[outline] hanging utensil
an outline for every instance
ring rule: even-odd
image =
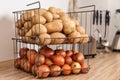
[[[110,22],[110,18],[109,11],[106,11],[105,18],[105,31],[104,38],[106,38],[107,32],[107,26],[109,26]]]
[[[100,25],[102,25],[102,11],[100,11]]]
[[[93,16],[93,26],[95,23],[95,16],[96,18],[95,14],[95,10],[94,9]]]
[[[97,9],[96,14],[96,25],[98,25],[99,13]]]

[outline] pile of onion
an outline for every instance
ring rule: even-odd
[[[54,55],[54,50],[48,47],[47,46],[46,44],[44,47],[43,45],[43,47],[39,49],[39,53],[45,56],[45,57],[49,57],[53,55]]]

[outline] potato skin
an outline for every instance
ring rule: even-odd
[[[48,33],[61,32],[63,28],[63,24],[60,22],[55,21],[45,24],[45,26],[47,29]]]
[[[69,39],[70,42],[75,43],[79,42],[80,40],[81,34],[79,32],[76,31],[72,32],[72,33],[68,35]]]
[[[66,37],[65,35],[59,32],[54,32],[56,33],[52,33],[50,34],[51,38],[51,43],[54,44],[60,44],[64,42]],[[56,39],[58,38],[63,38],[61,39]]]

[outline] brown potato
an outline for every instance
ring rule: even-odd
[[[42,15],[46,18],[47,22],[51,22],[53,20],[53,16],[52,13],[48,12],[46,12]]]
[[[63,24],[64,26],[63,31],[66,35],[71,33],[76,30],[75,29],[75,27],[76,29],[75,24],[72,20],[67,20],[69,21],[64,21]]]
[[[63,12],[61,12],[57,14],[61,17],[66,16],[68,17],[69,15]]]
[[[32,24],[45,24],[46,23],[46,19],[42,16],[38,15],[34,15],[32,18]]]
[[[23,15],[20,15],[20,20],[22,25],[24,25],[25,22],[24,17]]]
[[[17,22],[15,24],[16,28],[21,29],[23,26],[21,22],[21,20],[17,20]]]
[[[48,33],[59,32],[61,32],[63,28],[63,24],[60,22],[55,21],[53,22],[52,22],[45,24],[45,26],[47,29]]]
[[[28,30],[32,28],[32,24],[31,21],[28,21],[24,23],[24,28]]]
[[[56,20],[54,19],[59,19],[61,17],[57,14],[53,14],[53,19]]]
[[[24,18],[25,22],[26,21],[32,20],[31,19],[34,15],[34,11],[32,10],[28,11],[26,11],[26,12],[22,14]]]
[[[79,32],[76,31],[72,32],[72,33],[68,35],[69,39],[70,42],[75,43],[79,42],[81,38],[81,34]]]
[[[56,8],[54,7],[49,7],[48,11],[54,14],[56,13]]]
[[[17,29],[17,32],[19,36],[25,36],[25,31],[21,29]]]
[[[62,16],[60,19],[64,22],[66,22],[72,19],[69,18],[71,17],[66,16]]]
[[[59,32],[55,32],[55,33],[50,34],[51,38],[51,43],[54,44],[59,44],[63,43],[66,37],[65,35]],[[63,39],[60,39],[61,38]]]
[[[72,19],[72,21],[76,24],[74,25],[79,26],[80,25],[78,20]]]
[[[42,44],[46,45],[51,43],[50,35],[46,33],[42,34],[40,34],[39,38],[40,42],[39,40],[40,44]]]
[[[41,24],[37,24],[33,26],[31,30],[32,30],[33,35],[39,35],[43,33],[47,33],[47,30],[45,26]]]
[[[79,33],[84,34],[85,34],[85,29],[83,27],[79,26],[77,26],[76,29]]]
[[[63,12],[64,11],[59,8],[57,8],[56,10],[56,14],[57,13]]]
[[[80,41],[80,43],[87,43],[89,40],[89,36],[86,34],[82,34],[81,37],[83,37]]]
[[[62,20],[60,19],[55,19],[57,20],[53,20],[53,22],[61,22],[62,24]]]
[[[23,38],[22,36],[22,41],[25,42],[33,43],[37,43],[37,38],[33,38],[24,36]]]
[[[37,14],[41,15],[42,16],[46,11],[47,13],[47,10],[42,8],[34,10],[34,13]]]

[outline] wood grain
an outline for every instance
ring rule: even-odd
[[[51,77],[43,79],[39,79],[42,80],[120,80],[120,53],[112,53],[108,54],[99,54],[95,57],[97,58],[91,59],[90,60],[90,64],[91,68],[89,72],[86,74],[71,75],[67,76]],[[1,62],[0,63],[0,80],[38,80],[36,79],[35,78],[35,77],[27,73],[20,70],[14,68],[13,64],[13,60],[9,60],[11,61]]]

